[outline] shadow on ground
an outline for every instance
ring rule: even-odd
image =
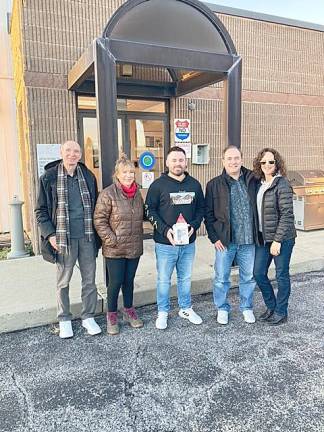
[[[236,432],[247,431],[314,432],[324,431],[324,371],[323,336],[324,272],[318,272],[294,276],[289,322],[283,326],[272,328],[260,323],[253,325],[245,324],[238,308],[238,294],[235,288],[229,296],[233,307],[229,326],[217,325],[211,295],[202,295],[194,297],[194,308],[204,319],[202,326],[195,326],[178,317],[175,302],[166,332],[154,328],[155,306],[148,306],[138,310],[145,323],[145,329],[133,330],[123,324],[120,336],[112,337],[104,335],[93,337],[85,336],[79,321],[74,322],[75,337],[70,340],[62,340],[50,333],[48,326],[0,336],[0,432],[104,431],[119,432]],[[255,311],[260,312],[263,308],[260,293],[255,294]],[[98,322],[105,328],[104,316]]]

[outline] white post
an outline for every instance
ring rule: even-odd
[[[9,204],[11,208],[11,251],[7,254],[7,259],[23,258],[30,255],[25,251],[24,238],[24,234],[22,216],[22,208],[23,202],[19,200],[18,196],[14,195],[13,200]]]

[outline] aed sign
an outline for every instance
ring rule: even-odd
[[[191,141],[190,130],[190,119],[175,119],[174,122],[175,142],[176,143],[187,143]]]

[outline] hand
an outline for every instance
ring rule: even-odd
[[[58,249],[56,241],[56,236],[51,236],[50,238],[49,236],[49,241],[50,243],[54,250],[55,249],[57,252],[58,250]]]
[[[226,249],[226,248],[219,239],[218,241],[216,241],[214,245],[216,250],[219,251],[225,251]]]
[[[170,243],[174,246],[175,246],[174,235],[173,230],[170,228],[167,233],[167,237]]]
[[[280,255],[281,243],[274,241],[273,241],[270,247],[270,251],[271,255],[276,256]]]
[[[194,232],[194,228],[188,224],[188,230],[189,228],[188,235],[190,239],[191,236]]]

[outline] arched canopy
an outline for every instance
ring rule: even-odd
[[[180,96],[216,82],[224,80],[230,68],[239,60],[232,39],[224,26],[217,16],[204,4],[196,0],[129,0],[116,11],[107,24],[103,32],[101,41],[115,58],[116,63],[138,64],[165,67],[169,73],[174,86],[168,86],[168,90],[171,96]],[[90,78],[89,73],[84,75],[88,85],[84,86],[87,92],[91,86],[91,76],[94,70],[90,70]],[[72,72],[69,89],[76,89]],[[91,63],[92,51],[86,55]],[[164,89],[162,96],[168,94]],[[76,85],[80,87],[80,79]],[[130,79],[126,87],[130,87]],[[121,81],[119,87],[123,87]]]
[[[101,38],[97,38],[71,70],[68,77],[69,89],[89,93],[96,94],[98,126],[102,161],[106,156],[114,161],[117,157],[117,119],[116,104],[117,92],[119,96],[159,97],[177,97],[217,82],[225,80],[228,85],[225,86],[226,110],[226,130],[228,130],[227,142],[240,146],[241,94],[241,58],[237,55],[235,47],[230,36],[218,17],[205,5],[197,0],[129,0],[116,11],[107,24]],[[168,71],[171,79],[166,82],[149,82],[133,78],[127,79],[115,75],[117,64],[140,65],[151,68],[163,68]],[[103,172],[103,185],[111,183],[111,177]]]

